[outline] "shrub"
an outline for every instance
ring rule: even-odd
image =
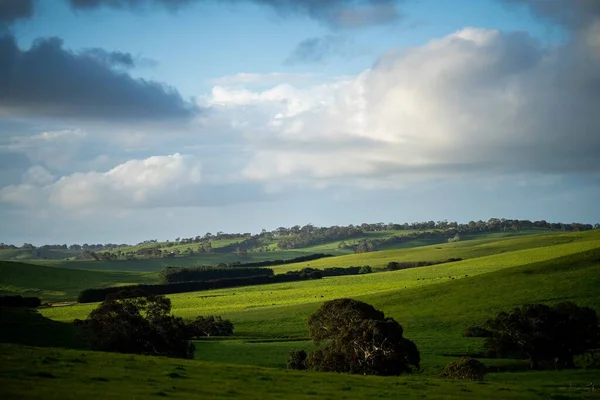
[[[303,350],[291,350],[287,364],[287,369],[303,370],[307,369],[306,362],[307,357],[307,353]]]
[[[450,362],[444,369],[441,375],[442,377],[451,379],[474,380],[483,380],[486,372],[486,368],[484,364],[477,360],[469,357],[463,357],[459,360]]]
[[[472,327],[467,327],[463,332],[463,337],[476,337],[483,338],[491,336],[491,332],[484,328],[479,326],[470,326]]]
[[[370,266],[366,265],[367,266],[362,266],[359,271],[359,274],[367,274],[372,273],[372,268]]]

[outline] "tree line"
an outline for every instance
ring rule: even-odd
[[[204,281],[227,278],[240,278],[256,276],[270,276],[274,275],[274,270],[267,268],[261,268],[255,267],[243,268],[201,266],[197,267],[167,267],[160,271],[159,276],[159,282],[165,284],[195,281]]]
[[[184,275],[189,279],[200,276],[206,277],[211,276],[223,276],[224,270],[226,276],[234,271],[260,271],[260,275],[239,275],[234,278],[232,274],[227,278],[204,280],[181,281],[170,283],[134,285],[103,288],[91,288],[83,290],[78,296],[77,301],[81,303],[97,302],[104,301],[107,297],[119,292],[126,291],[133,293],[143,292],[153,295],[160,295],[209,290],[247,286],[320,279],[327,276],[334,276],[364,274],[373,272],[370,266],[362,266],[360,267],[349,267],[345,268],[337,267],[326,268],[322,270],[307,268],[297,271],[289,271],[284,274],[274,275],[273,270],[264,268],[228,268],[224,269],[207,267],[185,268],[176,268],[170,267],[163,270],[182,269],[193,270],[201,275]]]

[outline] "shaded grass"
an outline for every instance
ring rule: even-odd
[[[551,398],[559,395],[565,398],[595,398],[595,393],[586,393],[569,387],[569,376],[551,372],[531,375],[525,384],[517,382],[457,382],[414,375],[395,377],[386,377],[300,372],[228,364],[93,352],[37,348],[0,344],[0,386],[6,398],[23,398],[78,399],[89,396],[120,399],[164,397],[226,399],[236,398],[251,399],[277,398],[296,399],[318,398],[323,399],[421,398],[438,399],[510,399]],[[578,378],[591,378],[591,374],[578,374]],[[73,362],[74,358],[84,362]]]
[[[89,271],[49,267],[45,266],[5,261],[0,261],[0,292],[40,297],[44,301],[69,301],[75,299],[81,290],[91,287],[107,287],[121,284],[156,283],[157,277],[154,273],[134,273],[101,271]]]

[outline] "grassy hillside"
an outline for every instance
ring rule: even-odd
[[[527,302],[553,302],[570,300],[600,309],[600,248],[586,252],[443,283],[358,297],[375,305],[401,321],[408,336],[417,342],[423,356],[423,374],[396,377],[370,377],[333,374],[303,373],[280,370],[290,349],[311,347],[310,342],[257,340],[206,341],[196,342],[199,362],[149,357],[0,345],[0,383],[6,392],[20,397],[33,398],[51,393],[58,398],[75,398],[99,392],[105,397],[124,398],[153,396],[185,398],[202,396],[210,398],[261,398],[277,396],[292,398],[416,398],[444,399],[451,398],[496,399],[561,398],[596,398],[597,394],[583,388],[582,383],[596,382],[598,370],[552,371],[523,371],[519,362],[504,360],[485,360],[488,365],[514,371],[489,373],[484,383],[454,382],[436,378],[442,366],[459,355],[480,350],[480,339],[461,337],[462,328],[480,322],[496,312]],[[305,318],[317,305],[312,303],[291,306],[240,312],[229,315],[240,329],[253,327],[253,335],[268,336],[286,331],[293,324],[300,335],[305,333]],[[26,384],[34,379],[35,385]]]
[[[470,259],[499,254],[506,254],[521,250],[529,250],[533,253],[545,253],[545,259],[560,256],[561,248],[556,245],[567,245],[580,243],[581,247],[573,252],[583,251],[597,246],[600,241],[600,230],[586,232],[546,234],[505,238],[499,238],[495,236],[486,236],[478,239],[403,249],[390,250],[348,255],[302,263],[290,264],[277,268],[276,271],[280,273],[291,270],[297,270],[308,266],[316,268],[353,266],[354,265],[369,265],[373,267],[383,267],[392,261],[440,261],[452,258]],[[518,253],[517,258],[522,257],[524,253]],[[537,251],[544,249],[548,247],[549,251]]]
[[[81,290],[91,287],[105,287],[123,284],[146,283],[155,283],[156,275],[152,273],[134,273],[99,271],[90,271],[60,268],[6,261],[0,261],[0,293],[11,294],[17,294],[40,297],[44,301],[73,301]]]
[[[593,381],[594,373],[548,372],[530,375],[528,383],[491,381],[482,383],[450,381],[416,375],[397,377],[382,377],[300,372],[255,367],[162,358],[27,347],[2,344],[0,348],[0,383],[3,393],[12,398],[78,399],[91,396],[105,398],[121,399],[165,397],[183,399],[192,398],[229,399],[233,398],[246,399],[282,398],[291,399],[349,399],[396,398],[423,399],[519,399],[542,398],[546,399],[597,398],[596,393],[583,392],[577,387],[570,387],[570,382]]]
[[[168,266],[183,267],[209,265],[215,265],[221,263],[264,261],[276,259],[289,259],[305,255],[315,254],[313,251],[297,250],[287,250],[283,251],[256,253],[251,253],[246,256],[241,256],[233,253],[223,254],[205,254],[197,256],[168,258],[145,259],[133,260],[99,261],[91,260],[29,260],[28,262],[33,264],[72,269],[81,269],[93,271],[104,271],[157,272]]]
[[[508,268],[541,262],[564,256],[573,255],[590,250],[600,248],[600,235],[587,234],[576,235],[571,234],[553,238],[554,246],[544,248],[541,243],[550,244],[541,238],[529,242],[534,248],[506,252],[484,257],[473,258],[462,261],[399,271],[352,276],[332,277],[319,280],[255,286],[191,293],[183,293],[170,296],[176,314],[187,317],[211,313],[250,316],[241,320],[260,320],[265,332],[275,335],[303,335],[305,329],[297,324],[297,319],[292,319],[297,325],[291,331],[282,328],[289,326],[284,320],[276,329],[266,326],[262,318],[269,320],[275,319],[282,313],[289,316],[295,309],[289,309],[285,306],[299,306],[308,310],[317,307],[322,301],[342,297],[351,297],[373,295],[378,293],[411,290],[433,285],[437,287],[442,283],[473,279],[477,275],[486,274]],[[84,317],[96,304],[83,304],[64,308],[43,310],[44,314],[51,318],[65,321]],[[359,256],[375,257],[378,253],[368,253],[364,255],[349,256],[313,261],[310,265],[316,265],[330,261],[330,265],[362,265],[355,260]],[[446,250],[452,254],[485,254],[491,244],[485,244],[482,251],[476,246],[459,248],[464,252],[456,253],[455,246]],[[494,251],[498,252],[508,247],[517,248],[524,243],[497,244]],[[241,330],[240,334],[261,336],[262,334],[249,327],[247,331]],[[346,264],[337,264],[340,259],[351,260]],[[395,260],[403,252],[395,251]]]
[[[100,353],[0,345],[0,386],[14,397],[34,398],[51,393],[58,398],[77,398],[100,392],[106,397],[123,398],[158,396],[162,397],[255,398],[275,397],[296,398],[405,398],[542,399],[598,398],[596,393],[582,387],[582,383],[597,382],[598,370],[551,371],[525,372],[523,362],[512,360],[483,360],[492,370],[483,383],[454,382],[438,379],[439,373],[446,363],[462,355],[481,352],[482,339],[461,337],[465,327],[482,322],[496,313],[529,302],[553,303],[568,300],[600,310],[600,236],[598,231],[560,235],[515,238],[491,242],[487,240],[454,243],[426,248],[340,257],[328,260],[346,263],[326,265],[361,265],[360,257],[368,258],[371,265],[383,265],[390,260],[433,260],[459,256],[467,259],[459,262],[399,271],[357,276],[335,277],[320,280],[172,295],[174,313],[186,317],[216,313],[233,320],[236,335],[230,340],[197,340],[197,361],[191,361]],[[422,354],[422,370],[420,374],[389,378],[294,372],[281,370],[291,349],[312,347],[312,343],[301,339],[307,336],[306,318],[326,299],[352,297],[367,301],[396,319],[404,326],[406,336],[416,342]],[[42,315],[60,321],[82,318],[96,305],[78,305],[66,307],[41,309]]]

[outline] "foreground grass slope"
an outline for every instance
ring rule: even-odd
[[[573,379],[592,378],[592,374],[574,376],[567,373],[547,373],[539,374],[526,384],[490,382],[479,383],[467,382],[456,382],[416,375],[397,377],[382,377],[300,372],[255,367],[162,358],[53,349],[46,349],[0,344],[0,389],[4,395],[13,398],[78,399],[91,396],[95,397],[121,399],[140,399],[165,397],[181,399],[191,398],[230,399],[260,399],[271,398],[304,399],[316,398],[327,399],[411,398],[446,399],[506,399],[597,398],[595,393],[585,392],[569,386]]]
[[[44,301],[73,301],[81,290],[91,287],[105,287],[123,284],[150,283],[156,283],[156,275],[152,273],[135,273],[100,271],[90,271],[60,268],[6,261],[0,261],[0,292],[6,294],[18,294],[26,296],[38,296]]]

